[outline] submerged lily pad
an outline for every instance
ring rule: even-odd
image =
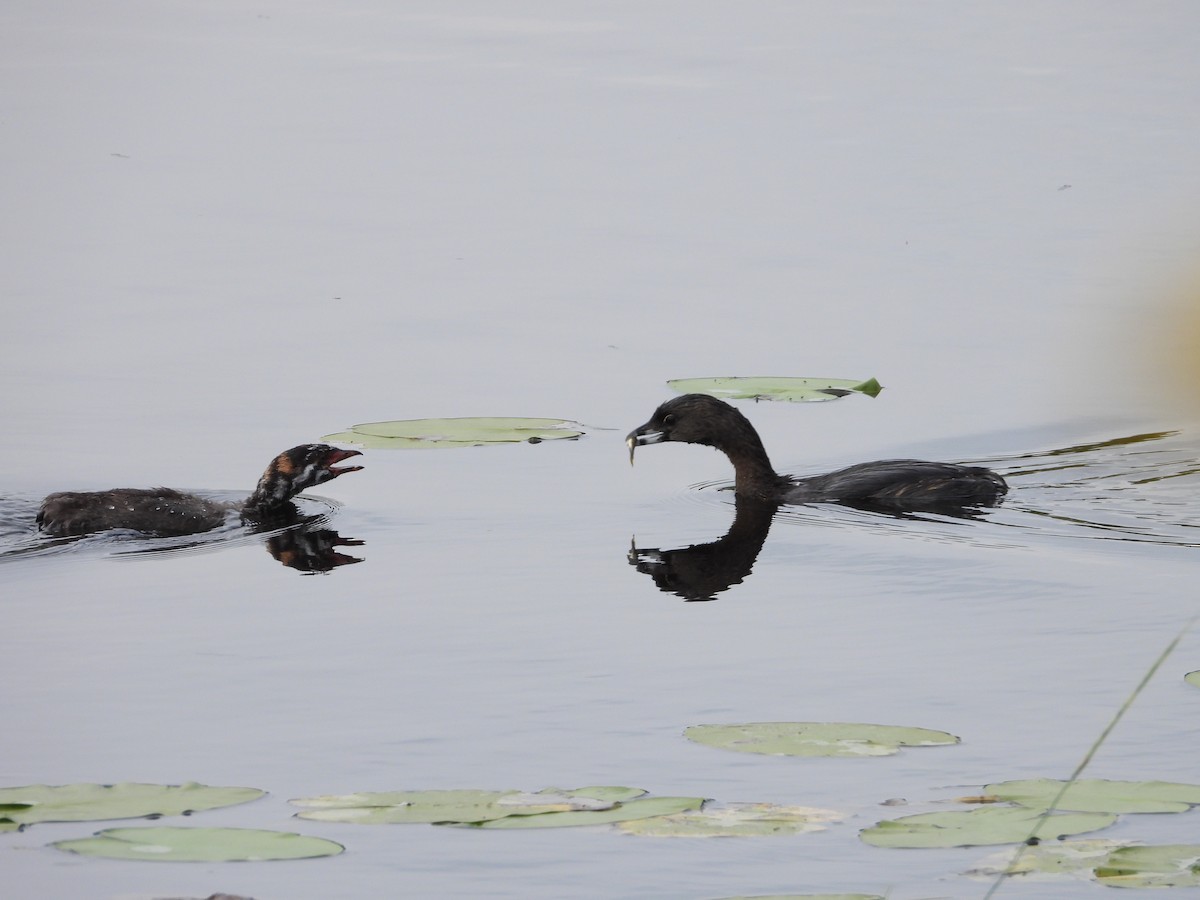
[[[1200,844],[1184,845],[1132,846],[1113,851],[1104,862],[1096,866],[1094,873],[1099,882],[1107,886],[1133,888],[1200,887]]]
[[[666,837],[772,836],[824,831],[827,823],[842,820],[841,814],[831,810],[807,807],[787,807],[764,803],[749,804],[732,804],[644,819],[623,822],[617,826],[623,832],[645,836]]]
[[[874,846],[897,848],[942,848],[1012,843],[1019,843],[1029,838],[1044,810],[1005,806],[987,806],[967,811],[955,811],[918,814],[880,822],[859,832],[864,842]],[[1093,813],[1055,813],[1038,827],[1035,837],[1045,840],[1053,840],[1063,836],[1095,831],[1107,827],[1117,820],[1115,814]]]
[[[1081,779],[1073,783],[1055,805],[1056,809],[1084,812],[1136,813],[1166,813],[1183,812],[1200,803],[1200,785],[1156,781],[1140,782],[1097,779]],[[1047,809],[1063,787],[1064,781],[1049,779],[1031,779],[1010,781],[985,786],[984,792],[1003,800],[1038,809]]]
[[[734,377],[675,379],[666,383],[678,393],[704,393],[723,399],[777,400],[795,402],[826,401],[856,392],[875,398],[883,389],[876,379],[872,378],[865,381],[808,377]]]
[[[197,828],[162,826],[107,829],[87,838],[55,842],[52,846],[77,854],[113,859],[188,862],[220,862],[282,860],[332,856],[344,852],[344,847],[332,841],[293,833],[251,829],[225,828]]]
[[[1186,673],[1184,680],[1188,683],[1197,687],[1200,687],[1200,670]]]
[[[571,827],[609,824],[672,814],[690,810],[699,810],[706,798],[688,797],[648,797],[615,804],[607,810],[551,812],[531,815],[525,813],[473,823],[465,822],[461,824],[490,829],[539,828]]]
[[[567,790],[549,788],[539,792],[464,790],[401,791],[301,798],[289,802],[309,809],[296,815],[304,819],[361,824],[471,824],[514,816],[527,816],[551,813],[604,811],[645,794],[642,789],[610,786],[594,786]]]
[[[461,417],[386,421],[354,425],[348,431],[324,436],[323,441],[353,443],[371,449],[447,448],[523,442],[536,443],[549,440],[576,439],[586,432],[579,423],[552,418],[486,417]]]
[[[128,783],[108,785],[89,783],[61,785],[33,785],[20,787],[0,788],[0,818],[19,825],[47,822],[59,822],[133,818],[155,815],[176,815],[245,803],[263,796],[265,792],[259,789],[239,787],[213,787],[192,782],[179,785]]]
[[[895,754],[901,746],[931,746],[957,744],[960,738],[945,732],[913,727],[850,723],[770,722],[726,725],[697,725],[688,727],[684,733],[687,738],[701,744],[734,751],[772,755],[838,757],[869,757]]]

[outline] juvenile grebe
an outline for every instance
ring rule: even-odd
[[[220,526],[231,512],[238,512],[245,521],[261,521],[289,511],[291,499],[303,490],[326,482],[346,473],[361,470],[361,466],[333,467],[336,463],[362,453],[321,444],[308,444],[292,448],[275,457],[262,475],[254,492],[244,502],[221,502],[167,488],[139,489],[118,489],[96,492],[60,492],[51,494],[44,499],[36,520],[40,529],[53,536],[73,536],[114,529],[127,529],[164,536],[202,533]]]

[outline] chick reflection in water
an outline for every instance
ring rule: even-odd
[[[342,537],[333,529],[306,527],[302,525],[271,536],[266,542],[266,548],[272,557],[284,565],[295,569],[304,574],[324,573],[341,566],[363,562],[362,558],[340,552],[337,548],[348,546],[363,546],[363,540]]]
[[[736,500],[735,519],[727,534],[717,541],[671,550],[632,547],[628,554],[629,563],[639,571],[651,576],[660,590],[678,595],[689,601],[714,600],[716,595],[743,581],[749,575],[767,537],[778,504],[739,496]]]
[[[329,520],[328,514],[305,515],[293,504],[289,504],[290,509],[278,511],[268,519],[252,523],[250,534],[263,541],[266,550],[276,561],[303,574],[325,573],[339,567],[362,562],[364,558],[343,553],[339,548],[363,546],[364,540],[343,537],[336,531],[327,527]],[[244,544],[251,538],[243,531],[223,529],[209,534],[200,539],[181,543],[177,540],[153,538],[145,545],[133,549],[118,551],[118,555],[174,554],[194,552],[206,552]]]

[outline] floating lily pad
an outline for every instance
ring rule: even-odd
[[[1045,811],[1011,806],[985,806],[974,810],[925,813],[880,822],[860,832],[860,839],[873,846],[899,848],[942,848],[1012,843],[1020,843],[1031,836],[1034,826]],[[1093,813],[1054,813],[1038,828],[1035,837],[1045,840],[1054,840],[1064,836],[1100,830],[1117,821],[1115,814]]]
[[[319,805],[328,800],[330,805],[297,813],[298,818],[317,821],[372,825],[401,824],[431,824],[441,822],[478,821],[510,814],[494,805],[502,794],[491,792],[460,791],[432,792],[412,792],[413,798],[407,801],[398,799],[395,803],[382,802],[385,798],[381,796],[379,805],[355,802],[359,795],[350,795],[344,798],[307,798],[290,801],[301,805]],[[421,797],[417,794],[452,794],[460,796]],[[339,799],[346,801],[344,806],[334,805]]]
[[[328,840],[292,833],[252,829],[224,828],[195,828],[162,826],[106,829],[89,838],[59,841],[51,845],[63,850],[83,855],[114,859],[186,862],[221,862],[282,860],[332,856],[343,852],[344,846]]]
[[[841,820],[842,816],[835,811],[808,807],[787,807],[764,803],[750,804],[732,804],[644,819],[623,822],[618,825],[619,830],[636,835],[662,837],[774,836],[824,831],[827,823]]]
[[[584,433],[583,426],[575,422],[550,418],[462,417],[387,421],[354,425],[348,431],[324,436],[323,441],[353,443],[371,449],[447,448],[523,442],[536,443],[549,440],[576,439]]]
[[[551,812],[542,814],[519,814],[473,823],[459,823],[488,829],[539,828],[571,827],[609,824],[672,814],[701,808],[706,799],[694,797],[649,797],[615,804],[608,810]]]
[[[1200,785],[1155,781],[1141,782],[1094,779],[1081,779],[1073,783],[1055,805],[1056,809],[1084,812],[1136,813],[1164,813],[1183,812],[1200,803]],[[1027,807],[1042,809],[1048,808],[1062,788],[1064,782],[1052,779],[1029,779],[1004,782],[985,786],[984,791],[1001,799]]]
[[[1106,860],[1095,868],[1094,873],[1099,882],[1107,886],[1133,888],[1200,887],[1200,844],[1186,845],[1133,846],[1113,851]]]
[[[855,393],[876,397],[883,388],[874,377],[866,381],[809,377],[713,377],[669,380],[667,385],[679,393],[704,393],[723,399],[745,399],[799,402],[825,401]]]
[[[309,809],[296,815],[304,819],[362,824],[467,823],[472,824],[505,817],[581,811],[602,811],[645,794],[642,789],[610,786],[594,786],[567,790],[549,788],[539,792],[462,790],[401,791],[301,798],[289,802]]]
[[[123,783],[108,785],[89,783],[63,785],[33,785],[20,787],[0,788],[0,818],[19,825],[47,822],[84,821],[143,817],[153,815],[176,815],[245,803],[263,796],[265,791],[241,787],[216,787],[193,783],[174,785]]]
[[[960,739],[949,733],[922,728],[852,723],[771,722],[725,725],[697,725],[686,728],[684,736],[698,743],[733,751],[773,755],[839,757],[869,757],[895,754],[901,746],[931,746],[957,744]]]
[[[1197,687],[1200,687],[1200,670],[1187,673],[1184,680],[1188,683]]]
[[[965,874],[972,876],[990,878],[1002,875],[1059,875],[1091,879],[1093,867],[1105,860],[1112,851],[1129,846],[1126,842],[1104,839],[1083,839],[1079,840],[1051,841],[1019,848],[1009,848],[990,855]]]
[[[1017,859],[1012,849],[989,857],[970,871],[968,875],[991,878],[1001,874],[1012,875],[1063,875],[1093,880],[1110,887],[1144,888],[1200,886],[1200,845],[1169,845],[1151,846],[1133,845],[1126,842],[1097,839],[1050,842],[1023,848]]]

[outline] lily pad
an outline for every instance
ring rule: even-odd
[[[770,722],[726,725],[697,725],[688,727],[684,733],[687,738],[701,744],[734,751],[772,755],[831,757],[872,757],[895,754],[900,747],[949,745],[958,743],[960,739],[945,732],[913,727],[850,723]]]
[[[1144,888],[1200,886],[1200,845],[1172,845],[1146,846],[1101,839],[1052,842],[1023,848],[1014,865],[1014,851],[1010,850],[989,857],[966,874],[974,876],[991,878],[1001,874],[1012,875],[1064,875],[1096,881],[1110,887]]]
[[[540,828],[571,827],[609,824],[672,814],[690,810],[699,810],[706,798],[688,797],[649,797],[616,804],[611,809],[596,811],[572,811],[514,815],[473,823],[460,823],[488,829]]]
[[[1186,674],[1184,678],[1185,681],[1193,686],[1200,687],[1200,669]]]
[[[734,377],[675,379],[667,382],[668,386],[680,393],[704,393],[723,399],[777,400],[795,402],[827,401],[853,393],[859,393],[874,398],[884,389],[875,378],[866,381],[809,377]]]
[[[807,807],[787,807],[764,803],[749,804],[732,804],[644,819],[623,822],[618,825],[619,830],[632,834],[657,837],[773,836],[825,831],[827,823],[841,820],[841,814],[831,810]]]
[[[1104,839],[1084,839],[1046,842],[1031,846],[1022,846],[1017,859],[1017,849],[1011,847],[990,855],[965,874],[970,876],[992,878],[1001,875],[1022,876],[1026,875],[1035,876],[1058,875],[1092,879],[1092,868],[1105,860],[1112,851],[1129,846],[1126,842]]]
[[[208,786],[192,782],[179,785],[124,783],[109,785],[82,783],[63,785],[33,785],[20,787],[0,788],[0,818],[19,825],[47,822],[59,822],[133,818],[155,815],[177,815],[245,803],[263,796],[265,792],[254,788]]]
[[[450,448],[521,442],[536,443],[549,440],[576,439],[585,433],[581,424],[566,420],[546,418],[482,417],[460,417],[386,421],[354,425],[348,431],[324,436],[326,441],[356,444],[371,449]]]
[[[1155,781],[1139,782],[1096,779],[1081,779],[1073,783],[1055,805],[1056,809],[1084,812],[1136,813],[1166,813],[1183,812],[1200,803],[1200,785]],[[1040,809],[1049,808],[1065,782],[1052,779],[1031,779],[1004,782],[985,786],[985,793],[1022,806]]]
[[[1045,811],[1021,807],[999,806],[987,806],[965,811],[933,812],[882,821],[860,832],[860,839],[873,846],[899,848],[942,848],[1012,843],[1020,843],[1030,837],[1037,822]],[[1035,837],[1044,840],[1053,840],[1063,836],[1095,831],[1107,827],[1117,820],[1115,814],[1093,813],[1055,813],[1038,827]]]
[[[1133,846],[1113,851],[1106,860],[1095,868],[1094,873],[1098,881],[1106,886],[1133,888],[1200,887],[1200,844],[1186,845]]]
[[[312,820],[361,824],[472,824],[505,817],[581,811],[602,811],[645,794],[642,789],[610,786],[596,786],[565,790],[550,788],[534,793],[517,791],[449,790],[402,791],[301,798],[289,802],[309,809],[296,817]]]
[[[252,829],[224,828],[197,828],[162,826],[107,829],[87,838],[55,842],[52,846],[76,854],[114,859],[184,862],[221,862],[283,860],[332,856],[343,852],[344,846],[324,839],[292,833]]]

